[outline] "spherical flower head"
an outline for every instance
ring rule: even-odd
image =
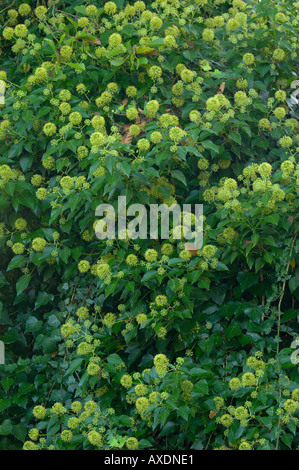
[[[147,117],[152,118],[154,118],[156,115],[159,109],[159,105],[158,101],[154,100],[150,101],[146,104],[146,113]]]
[[[60,52],[61,57],[66,61],[69,61],[73,53],[73,50],[71,46],[66,45],[61,47]]]
[[[65,89],[64,89],[59,92],[59,99],[62,101],[70,101],[72,96],[70,91]]]
[[[144,139],[140,139],[137,143],[137,146],[140,151],[140,152],[144,152],[148,151],[150,147],[150,143],[147,139],[143,138]]]
[[[207,170],[209,167],[209,161],[205,158],[200,158],[200,159],[197,164],[199,169],[205,171],[203,170]]]
[[[73,434],[70,430],[66,430],[62,431],[60,436],[62,440],[62,441],[66,442],[70,442],[72,440]]]
[[[145,2],[143,1],[137,1],[134,3],[134,7],[136,11],[137,12],[143,12],[146,8]]]
[[[240,388],[241,387],[241,383],[239,379],[237,378],[232,378],[229,382],[229,388],[233,391],[234,391]]]
[[[158,307],[163,307],[167,305],[168,301],[167,297],[164,295],[159,295],[155,298],[155,302]]]
[[[79,422],[78,418],[74,417],[73,417],[69,418],[69,419],[67,423],[68,427],[73,430],[77,428],[79,424]]]
[[[23,450],[30,450],[28,451],[36,450],[37,448],[35,443],[31,441],[25,441],[23,445]]]
[[[77,353],[80,355],[87,355],[92,352],[92,347],[89,343],[85,342],[81,342],[78,347],[77,349]]]
[[[4,38],[4,39],[9,40],[11,40],[13,38],[14,34],[14,29],[10,27],[5,27],[2,34]]]
[[[95,51],[96,57],[99,59],[103,58],[105,56],[106,52],[106,48],[104,47],[97,47]]]
[[[281,169],[285,175],[289,175],[292,174],[295,168],[293,161],[287,160],[281,164]]]
[[[136,401],[136,408],[140,414],[142,414],[148,409],[149,405],[149,400],[145,397],[139,397]]]
[[[109,328],[112,328],[115,323],[117,319],[116,315],[112,313],[108,313],[104,316],[103,323],[103,324]]]
[[[189,83],[193,82],[193,81],[195,77],[196,73],[184,67],[185,68],[181,70],[180,74],[181,78],[185,83]]]
[[[90,264],[87,260],[83,260],[78,263],[78,268],[79,272],[84,273],[86,273],[90,268]]]
[[[105,143],[106,139],[105,135],[100,132],[96,132],[92,134],[90,138],[91,145],[94,147],[102,147]]]
[[[42,420],[46,415],[46,408],[40,405],[38,405],[33,408],[33,415],[38,419]]]
[[[251,53],[247,53],[243,55],[243,62],[248,66],[253,64],[255,59],[253,54]]]
[[[155,131],[151,134],[150,139],[150,141],[155,144],[157,144],[161,142],[163,137],[161,133],[162,132],[156,131]]]
[[[288,148],[292,146],[293,142],[292,138],[288,136],[283,136],[285,137],[282,137],[279,141],[280,146],[283,148]]]
[[[224,414],[220,419],[220,423],[224,426],[228,428],[233,424],[233,419],[231,415],[229,414]]]
[[[131,107],[126,110],[126,115],[129,120],[133,120],[132,121],[137,119],[138,115],[138,111],[135,107]]]
[[[14,227],[18,230],[23,230],[27,227],[27,223],[25,219],[21,218],[17,218],[19,219],[16,219],[14,223]]]
[[[28,16],[31,10],[31,8],[28,4],[24,3],[19,6],[18,11],[21,16]]]
[[[137,396],[143,396],[147,394],[148,390],[146,385],[142,384],[137,384],[135,387],[135,392]]]
[[[64,338],[67,338],[73,335],[76,331],[73,325],[69,323],[63,324],[60,330],[61,333]]]
[[[261,178],[267,178],[271,176],[272,171],[272,167],[268,162],[267,164],[266,162],[259,165],[258,170],[259,174],[263,177]]]
[[[274,50],[273,54],[273,58],[274,60],[279,62],[280,61],[284,60],[286,54],[284,50],[280,48],[278,48]]]
[[[217,111],[221,108],[221,104],[217,96],[215,96],[210,98],[209,98],[206,103],[206,107],[207,111]]]
[[[174,128],[170,129],[169,134],[170,139],[177,143],[181,140],[186,136],[186,132],[180,128],[178,127],[172,127]]]
[[[162,246],[161,250],[162,254],[166,256],[170,256],[173,253],[174,249],[172,245],[168,243],[166,243]]]
[[[37,199],[42,200],[46,199],[47,195],[47,190],[44,188],[39,188],[38,190],[37,188],[36,195]]]
[[[244,451],[252,450],[252,446],[250,445],[251,444],[245,441],[244,441],[242,442],[241,443],[238,448],[238,450],[246,450]]]
[[[156,16],[153,16],[150,21],[150,25],[151,29],[156,31],[160,29],[162,27],[163,23],[162,19]]]
[[[258,126],[262,129],[264,130],[269,129],[267,130],[271,129],[271,125],[270,121],[266,118],[262,118],[258,123]]]
[[[43,6],[38,6],[35,10],[35,16],[36,14],[37,18],[39,18],[43,16],[47,13],[47,8]]]
[[[191,253],[187,250],[181,250],[179,254],[179,258],[180,258],[186,261],[189,261],[191,257]]]
[[[15,26],[14,32],[17,37],[22,38],[26,37],[28,33],[28,31],[27,27],[23,24],[18,24],[20,25]]]
[[[198,124],[199,123],[201,122],[201,113],[198,111],[194,110],[190,112],[189,117],[190,121]]]
[[[177,43],[176,44],[176,40],[173,36],[169,35],[168,35],[164,38],[163,43],[163,44],[166,48],[171,49],[176,47]]]
[[[78,401],[74,401],[71,406],[71,410],[75,413],[77,414],[81,412],[82,408],[82,404]]]
[[[104,263],[103,264],[99,264],[97,267],[97,274],[100,279],[104,279],[108,276],[110,275],[110,268],[108,264]]]
[[[68,176],[63,176],[60,181],[60,186],[64,189],[68,189],[69,191],[72,187],[74,183],[74,179],[72,177]]]
[[[139,444],[138,440],[134,437],[129,437],[126,441],[126,446],[128,450],[137,450],[139,445]]]
[[[130,266],[134,267],[137,266],[138,262],[138,259],[136,255],[132,254],[131,254],[129,255],[128,255],[126,259],[126,263]]]
[[[245,79],[242,78],[237,80],[236,85],[238,89],[243,90],[247,88],[248,86],[248,81]]]
[[[228,20],[226,27],[229,32],[235,31],[237,29],[241,26],[240,22],[235,19],[236,18],[232,18]]]
[[[39,252],[43,252],[47,244],[46,240],[40,237],[36,237],[38,238],[33,239],[32,243],[32,247],[35,251]]]
[[[219,397],[215,397],[214,400],[215,405],[217,410],[220,410],[224,404],[224,400],[223,398],[218,396]]]
[[[169,362],[167,357],[163,354],[159,354],[155,356],[153,361],[154,363],[154,365],[157,370],[162,369],[167,369],[169,365]]]
[[[7,13],[8,17],[13,20],[15,20],[18,16],[18,11],[14,9],[9,9]]]
[[[254,386],[256,383],[256,378],[254,374],[249,372],[248,373],[244,373],[242,376],[242,384],[244,387],[249,386]]]
[[[148,318],[146,314],[141,313],[137,315],[136,319],[137,323],[141,326],[146,323],[146,322]]]
[[[13,244],[12,249],[13,252],[17,255],[19,255],[23,253],[25,249],[24,245],[23,244],[18,242],[18,243]]]
[[[153,79],[153,80],[157,80],[161,77],[163,72],[161,67],[157,66],[152,66],[148,71],[148,73],[149,77]]]
[[[120,382],[123,387],[128,389],[131,388],[133,380],[132,382],[132,380],[131,376],[128,374],[126,374],[122,376]]]
[[[296,401],[292,399],[289,399],[284,402],[283,407],[289,415],[290,414],[295,413],[298,407],[299,407],[299,403]]]
[[[202,250],[202,255],[206,258],[213,258],[215,256],[217,249],[218,248],[212,245],[206,245]]]
[[[83,28],[89,25],[89,19],[86,17],[82,17],[78,19],[78,26],[81,28]]]
[[[91,431],[87,434],[87,438],[89,442],[93,445],[97,447],[101,447],[102,445],[102,435],[96,431],[94,430],[92,431]]]
[[[39,67],[35,70],[34,77],[36,83],[41,83],[47,81],[48,76],[48,72],[46,68],[44,67]]]
[[[7,74],[4,70],[0,70],[0,75],[1,85],[5,87],[6,83],[5,85],[5,81],[7,80]]]
[[[281,23],[285,23],[288,19],[288,18],[284,13],[280,12],[278,12],[277,14],[276,12],[275,19],[276,21]]]
[[[77,309],[76,313],[79,318],[79,319],[83,320],[88,318],[89,316],[89,312],[87,307],[81,306],[83,307],[79,307],[79,309]]]
[[[87,367],[87,371],[89,375],[94,376],[98,375],[98,374],[100,371],[100,366],[97,364],[93,363],[89,363]]]
[[[225,189],[230,189],[228,190],[233,191],[237,189],[237,181],[231,178],[225,178],[223,184],[223,185]]]
[[[59,107],[60,112],[64,115],[66,115],[70,113],[71,109],[71,107],[69,103],[63,102],[62,102]]]
[[[292,395],[292,399],[299,402],[299,388],[297,388],[293,390]]]
[[[204,29],[202,35],[202,39],[206,42],[212,42],[214,39],[215,33],[214,35],[214,30],[209,28],[205,28],[207,29]]]
[[[122,45],[122,36],[118,33],[114,33],[109,37],[108,41],[109,45],[111,48],[119,46],[121,43]]]
[[[82,115],[78,112],[74,112],[70,114],[69,119],[70,123],[74,125],[79,125],[82,121]]]
[[[105,3],[104,8],[105,13],[111,16],[115,14],[117,11],[117,7],[115,3],[111,1]]]
[[[282,90],[277,90],[275,93],[275,97],[278,101],[283,102],[286,100],[286,92]]]
[[[246,408],[242,406],[235,408],[235,417],[239,420],[246,420],[248,417],[248,412]]]
[[[105,121],[104,117],[96,115],[91,120],[91,124],[93,128],[97,131],[100,131],[104,129],[105,127]]]
[[[91,400],[89,401],[87,401],[84,405],[84,410],[90,414],[88,415],[90,415],[96,411],[97,407],[97,403],[95,401]]]
[[[235,93],[234,97],[235,103],[239,106],[245,106],[247,104],[248,100],[247,94],[246,93],[242,91],[239,91]]]
[[[126,95],[131,98],[135,97],[137,95],[137,91],[138,91],[136,87],[134,86],[130,86],[128,87],[127,87],[126,91]]]
[[[286,112],[284,108],[282,107],[278,107],[273,111],[275,112],[273,112],[276,118],[280,120],[284,118],[286,116]]]
[[[53,123],[46,123],[43,128],[43,131],[46,136],[52,136],[56,134],[57,130],[57,128],[55,124]]]
[[[36,428],[32,428],[29,432],[28,434],[30,439],[34,441],[37,441],[39,437],[39,430]]]
[[[64,415],[62,414],[66,413],[66,408],[61,404],[63,403],[56,402],[51,408],[51,412],[54,414],[59,415]]]
[[[150,262],[154,262],[156,261],[158,256],[158,252],[156,250],[152,249],[148,249],[145,253],[145,257],[146,261]]]

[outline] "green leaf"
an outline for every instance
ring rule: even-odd
[[[20,295],[28,286],[31,279],[31,274],[23,274],[18,280],[16,284],[16,289],[17,295]]]
[[[206,141],[200,142],[202,146],[206,149],[211,150],[216,153],[219,154],[219,147],[212,142],[213,141],[208,140]]]
[[[179,170],[175,170],[171,171],[171,173],[172,177],[180,181],[186,186],[187,186],[187,181],[185,175]]]
[[[9,408],[11,404],[11,400],[7,398],[3,398],[5,399],[0,399],[0,412],[2,412],[8,408]]]
[[[7,419],[5,420],[4,420],[0,426],[0,435],[9,435],[11,433],[12,429],[12,424],[11,420]]]
[[[9,271],[13,269],[17,268],[23,265],[25,261],[25,256],[21,255],[17,255],[13,257],[13,258],[10,262],[7,268],[7,271]]]
[[[258,275],[255,274],[250,272],[239,272],[237,275],[237,279],[241,287],[243,293],[246,289],[247,290],[258,282]]]
[[[65,377],[69,376],[70,375],[74,372],[76,371],[80,371],[81,369],[80,367],[83,361],[83,358],[77,358],[73,360],[70,365],[66,372]]]

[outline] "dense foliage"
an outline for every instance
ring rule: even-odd
[[[6,348],[6,364],[0,368],[0,449],[244,449],[298,449],[298,367],[294,347],[298,347],[299,251],[296,235],[298,228],[298,107],[291,97],[298,64],[298,2],[291,0],[165,0],[128,2],[124,0],[85,2],[80,0],[31,2],[0,1],[0,85],[5,91],[5,103],[0,106],[1,305],[0,338]],[[169,240],[97,239],[95,208],[102,203],[114,204],[125,193],[129,204],[204,204],[204,246],[199,251],[187,249],[172,233]]]

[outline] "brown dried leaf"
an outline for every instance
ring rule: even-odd
[[[124,144],[131,144],[131,143],[133,139],[133,135],[128,131],[123,137],[121,143]]]
[[[217,92],[217,94],[222,94],[224,92],[225,86],[225,82],[222,82]]]
[[[91,40],[87,39],[87,42],[91,44],[93,44],[102,45],[101,41],[97,38],[95,40]]]

